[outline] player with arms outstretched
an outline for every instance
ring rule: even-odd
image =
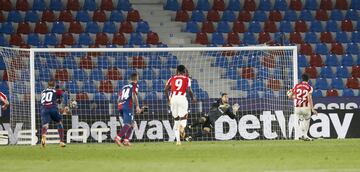
[[[52,80],[48,82],[48,87],[44,90],[42,91],[41,96],[41,123],[42,127],[41,132],[41,146],[45,148],[46,142],[46,134],[49,127],[50,120],[52,120],[56,122],[57,127],[60,139],[60,147],[64,147],[66,146],[64,140],[64,129],[62,121],[62,116],[59,112],[58,106],[61,102],[62,96],[62,90],[55,90],[55,81]]]
[[[0,114],[1,117],[1,111],[5,111],[9,105],[9,102],[6,95],[0,91],[0,101],[2,104]]]
[[[124,86],[119,94],[118,103],[118,107],[119,111],[124,123],[122,128],[119,133],[115,138],[115,143],[120,146],[131,146],[130,141],[129,139],[132,133],[134,122],[133,104],[135,104],[135,111],[138,115],[141,111],[139,104],[138,97],[138,74],[136,73],[132,73],[130,77],[130,83]]]
[[[309,84],[308,82],[309,80],[309,76],[303,73],[302,78],[302,82],[299,83],[295,85],[292,89],[287,92],[288,97],[292,99],[294,99],[295,113],[298,117],[301,131],[301,135],[300,139],[304,140],[305,141],[309,141],[313,140],[307,135],[309,129],[311,114],[317,114],[317,112],[314,108],[313,105],[313,101],[312,97],[313,89]]]
[[[188,91],[190,96],[193,101],[196,101],[193,92],[191,88],[191,81],[189,77],[186,69],[184,65],[178,65],[177,68],[176,75],[173,75],[167,82],[165,88],[165,95],[167,95],[168,100],[174,121],[174,127],[176,142],[177,146],[181,144],[180,137],[180,132],[183,137],[185,136],[184,131],[185,128],[187,124],[188,110],[188,102],[186,98],[186,92]]]
[[[197,122],[191,125],[188,125],[187,129],[193,129],[198,126],[200,125],[202,126],[202,130],[196,134],[190,135],[185,138],[185,140],[190,141],[191,141],[195,138],[200,137],[206,135],[210,132],[213,127],[216,120],[223,115],[227,115],[232,119],[236,118],[236,113],[240,107],[239,104],[235,103],[234,105],[230,106],[229,101],[229,97],[227,93],[222,93],[220,98],[214,101],[211,105],[209,112],[203,116],[198,119]]]

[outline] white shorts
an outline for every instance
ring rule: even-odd
[[[309,119],[310,119],[311,114],[311,110],[310,107],[295,107],[295,113],[298,117],[300,120]]]
[[[188,112],[188,102],[185,96],[179,96],[175,95],[171,97],[170,102],[170,106],[172,114],[173,117],[175,118],[180,117],[184,117]]]

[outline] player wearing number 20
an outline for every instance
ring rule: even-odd
[[[307,133],[308,133],[311,115],[311,113],[317,114],[313,107],[313,103],[312,96],[313,89],[308,83],[309,79],[308,75],[304,74],[303,76],[302,74],[302,82],[299,83],[295,85],[292,89],[288,91],[287,95],[291,98],[294,99],[295,113],[298,117],[302,136],[301,137],[300,139],[307,141],[309,141],[312,139],[308,137]]]
[[[64,138],[64,128],[62,122],[62,117],[59,112],[57,105],[61,103],[62,94],[62,90],[55,90],[55,81],[49,81],[48,84],[48,88],[42,91],[41,96],[41,123],[42,127],[41,132],[41,146],[45,148],[47,130],[49,127],[50,120],[52,120],[56,122],[57,123],[57,127],[60,139],[60,145],[61,147],[65,147]]]
[[[119,94],[118,103],[118,109],[123,120],[124,125],[123,126],[119,133],[115,138],[115,143],[119,145],[120,146],[124,145],[126,146],[130,146],[129,138],[132,133],[134,122],[133,104],[135,104],[135,109],[137,114],[141,113],[141,111],[137,95],[138,95],[138,87],[139,87],[137,83],[138,81],[138,74],[136,73],[132,73],[130,77],[130,83],[124,86]]]
[[[177,143],[175,144],[179,145],[181,144],[180,139],[180,133],[183,133],[181,134],[184,138],[185,137],[184,128],[185,128],[187,124],[188,108],[188,102],[186,98],[186,93],[188,89],[189,93],[189,94],[192,100],[195,101],[194,96],[191,87],[191,81],[187,74],[186,69],[184,65],[181,65],[177,66],[177,73],[168,80],[166,85],[165,88],[165,96],[166,94],[170,105],[171,112],[174,119],[174,126],[175,136]]]

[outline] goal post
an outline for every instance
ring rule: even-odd
[[[295,138],[296,124],[289,124],[294,120],[292,100],[286,98],[286,91],[296,84],[298,79],[297,54],[297,46],[246,46],[244,47],[205,47],[151,48],[34,48],[28,49],[8,48],[0,47],[0,54],[6,64],[10,94],[11,113],[9,122],[12,130],[13,138],[12,144],[21,143],[35,145],[38,141],[40,125],[40,107],[39,99],[41,90],[45,88],[48,80],[52,79],[57,81],[57,85],[66,92],[65,99],[75,99],[78,103],[78,107],[71,110],[71,114],[64,115],[65,138],[71,143],[84,142],[111,142],[122,124],[118,117],[116,100],[119,90],[127,82],[129,74],[136,72],[140,74],[139,87],[140,104],[148,107],[147,111],[142,114],[135,116],[136,124],[132,137],[134,141],[174,141],[172,120],[165,98],[163,89],[167,79],[174,74],[178,64],[184,64],[188,70],[192,80],[192,87],[199,102],[189,103],[190,117],[188,123],[194,123],[200,117],[208,112],[212,101],[216,100],[224,92],[228,93],[230,98],[230,104],[239,103],[240,109],[235,120],[222,116],[215,123],[212,133],[197,140],[222,140],[239,139],[243,140],[262,139],[286,139]],[[200,131],[198,129],[189,131],[190,135]],[[52,122],[50,128],[55,128]],[[58,138],[54,137],[54,144]]]

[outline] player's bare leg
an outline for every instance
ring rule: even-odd
[[[41,147],[45,148],[46,146],[46,135],[49,124],[45,124],[42,126],[41,133]]]

